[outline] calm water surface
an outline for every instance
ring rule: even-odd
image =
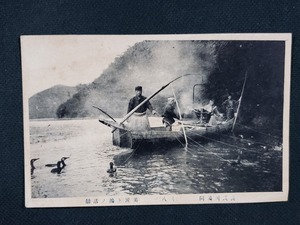
[[[112,145],[111,129],[94,120],[33,121],[30,122],[30,158],[41,158],[34,163],[36,168],[31,176],[32,198],[74,197],[126,195],[173,194],[187,194],[210,193],[273,191],[281,191],[282,175],[282,152],[271,148],[267,149],[260,145],[253,145],[249,146],[248,141],[226,136],[222,136],[217,142],[213,141],[198,144],[190,140],[188,151],[185,151],[180,143],[172,147],[159,146],[145,149],[141,147],[135,151],[130,149],[122,149]],[[55,163],[62,157],[71,157],[65,161],[67,165],[60,174],[54,174],[50,172],[52,168],[46,167],[44,164]],[[244,147],[241,164],[235,165],[222,161],[220,157],[229,160],[235,160],[238,155],[236,147],[225,145],[221,142]],[[115,163],[117,171],[112,177],[106,172],[111,161]],[[262,141],[258,137],[254,137],[256,141]]]

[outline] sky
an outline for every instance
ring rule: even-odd
[[[30,97],[39,92],[59,84],[69,86],[74,86],[81,84],[89,83],[101,75],[102,72],[113,62],[115,57],[123,54],[127,49],[140,40],[130,38],[113,36],[63,35],[51,36],[21,36],[22,70],[23,84],[23,88],[26,96]]]
[[[120,56],[130,47],[136,43],[145,40],[171,40],[221,40],[247,40],[252,39],[259,40],[273,40],[282,39],[281,35],[259,34],[252,34],[250,39],[248,34],[232,35],[208,35],[178,35],[174,36],[170,35],[135,35],[49,35],[21,36],[21,53],[22,67],[23,89],[23,95],[28,98],[37,93],[58,84],[69,86],[75,86],[79,84],[91,83],[94,79],[98,78],[107,67],[114,61],[115,57]]]

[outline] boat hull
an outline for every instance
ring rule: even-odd
[[[124,129],[117,129],[113,134],[113,144],[120,147],[131,148],[136,148],[142,144],[155,144],[153,145],[159,144],[176,143],[179,141],[184,141],[184,135],[182,131],[182,128],[178,130],[170,131],[166,131],[164,127],[158,128],[153,128],[147,131],[139,132],[131,131]],[[188,138],[195,140],[203,139],[203,138],[211,136],[215,136],[229,131],[232,129],[234,118],[230,120],[214,126],[202,126],[198,125],[184,124],[185,132]]]

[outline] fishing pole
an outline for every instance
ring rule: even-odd
[[[236,117],[235,115],[234,122],[232,128],[232,132],[233,132],[235,125],[238,115],[242,99],[243,95],[246,82],[247,76],[247,70],[246,72],[244,82],[240,98],[239,99],[239,104],[237,110]]]
[[[93,105],[92,107],[96,108],[97,109],[106,115],[110,118],[115,122],[117,122],[115,119],[103,110],[98,107]]]
[[[120,123],[121,126],[126,120],[132,116],[137,109],[138,109],[144,104],[151,99],[156,95],[163,90],[172,83],[177,80],[185,76],[193,75],[197,75],[195,74],[186,74],[182,75],[174,79],[165,85],[163,86],[157,91],[148,97],[133,109],[127,114],[125,116]],[[112,134],[116,129],[118,128],[116,128],[112,130]]]
[[[180,121],[181,119],[182,121],[182,118],[178,102],[176,98],[175,92],[174,91],[173,86],[171,86],[174,97],[178,111]],[[187,150],[188,144],[187,138],[185,130],[183,123],[181,123],[184,136],[185,140],[185,150]]]

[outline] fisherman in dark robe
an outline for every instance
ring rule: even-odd
[[[163,124],[165,125],[166,129],[166,130],[171,131],[172,129],[172,125],[175,121],[174,118],[179,119],[181,119],[180,118],[177,112],[176,114],[175,107],[176,103],[174,98],[168,98],[168,101],[166,106],[165,107],[164,112],[162,116],[163,116]]]
[[[151,111],[153,115],[157,114],[156,112],[149,101],[147,101],[135,111],[133,115],[126,121],[128,121],[128,125],[127,125],[130,130],[139,131],[144,131],[149,129],[150,127],[147,115],[146,114],[147,108]],[[135,89],[136,96],[130,99],[127,112],[128,113],[141,103],[146,99],[146,97],[142,95],[142,87],[138,85]]]
[[[227,99],[222,103],[222,106],[225,107],[226,111],[226,120],[229,120],[233,118],[234,116],[234,109],[236,105],[241,100],[236,101],[231,98],[231,95],[229,95]]]

